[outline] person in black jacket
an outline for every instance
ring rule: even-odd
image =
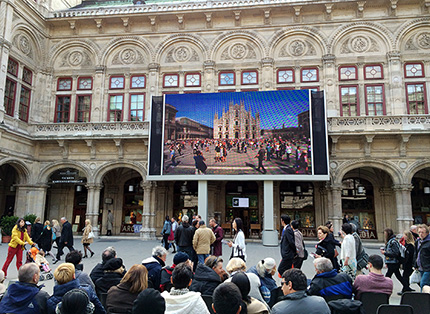
[[[31,229],[31,233],[30,236],[33,242],[34,242],[41,248],[40,238],[43,230],[43,224],[39,221],[41,221],[40,217],[37,217],[35,220],[33,225]]]
[[[74,251],[73,244],[73,238],[72,225],[67,221],[68,220],[64,217],[61,218],[62,228],[60,240],[60,244],[59,245],[57,254],[56,259],[57,260],[52,263],[54,264],[58,262],[63,254],[64,254],[63,249],[66,246],[69,250],[70,251]]]
[[[102,262],[97,264],[92,270],[90,274],[90,277],[93,282],[95,282],[104,275],[104,266],[108,260],[109,260],[116,257],[116,252],[115,248],[110,246],[105,249],[102,253]]]
[[[420,224],[418,228],[419,239],[417,240],[416,251],[416,263],[418,268],[422,275],[420,285],[421,289],[426,285],[430,285],[430,242],[429,227],[424,224]]]
[[[385,276],[391,278],[392,274],[394,273],[399,282],[405,287],[402,277],[400,273],[400,243],[396,240],[396,236],[394,234],[393,230],[389,228],[384,230],[385,242],[386,244],[384,249],[381,249],[381,253],[385,256],[385,262],[388,268],[387,272]]]
[[[95,290],[99,299],[102,293],[107,293],[110,288],[119,284],[124,276],[124,271],[123,260],[120,258],[112,258],[105,263],[104,267],[104,275],[95,282]]]
[[[409,278],[413,272],[414,257],[415,247],[415,240],[413,234],[409,231],[404,231],[403,237],[406,250],[406,259],[403,263],[403,274],[402,272],[403,284],[404,284],[401,292],[398,293],[399,296],[405,292],[412,291],[416,291],[412,289],[411,290],[409,283]]]
[[[184,252],[192,259],[194,255],[193,245],[192,244],[193,238],[195,231],[195,229],[190,226],[189,222],[189,218],[186,214],[182,218],[182,224],[176,229],[175,236],[175,241],[178,247],[178,252]]]
[[[50,255],[53,259],[54,262],[56,258],[55,258],[54,254],[51,252],[52,244],[52,230],[50,226],[50,222],[51,221],[47,220],[44,225],[42,234],[41,235],[39,239],[39,248],[43,250],[46,256],[46,254]]]
[[[328,259],[332,262],[332,267],[337,270],[339,269],[335,266],[338,266],[337,259],[335,261],[335,242],[331,240],[330,236],[329,238],[330,233],[329,229],[325,226],[319,226],[317,229],[317,234],[319,241],[316,246],[315,258],[324,257]]]
[[[199,292],[203,295],[212,295],[214,291],[221,282],[220,274],[223,268],[223,262],[222,258],[214,256],[210,256],[206,258],[206,259],[204,264],[199,263],[195,272],[192,283],[189,290]]]
[[[296,254],[296,250],[294,232],[290,225],[291,218],[287,215],[281,215],[281,223],[283,227],[280,248],[282,260],[281,261],[278,268],[278,273],[282,276],[283,272],[293,267],[292,266],[294,257]]]

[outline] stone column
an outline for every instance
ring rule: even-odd
[[[198,183],[198,213],[202,218],[208,226],[207,218],[208,214],[208,181],[204,180],[199,180]]]
[[[331,198],[331,206],[328,207],[328,219],[332,221],[333,222],[334,230],[335,236],[339,230],[340,231],[342,223],[343,216],[342,213],[342,207],[341,196],[342,186],[340,185],[332,185],[330,186]]]
[[[407,108],[405,105],[405,100],[403,78],[403,69],[401,61],[401,56],[400,51],[391,51],[387,53],[388,65],[388,69],[389,73],[386,77],[390,78],[390,83],[389,81],[390,88],[388,89],[389,93],[387,96],[386,103],[394,104],[392,107],[393,112],[387,112],[387,114],[398,115],[406,114]],[[390,105],[386,108],[389,110]]]
[[[202,92],[213,92],[215,91],[214,87],[217,86],[217,77],[215,69],[215,62],[211,60],[205,60],[203,64],[204,69],[202,77]]]
[[[263,58],[261,62],[262,66],[261,78],[260,80],[263,84],[263,90],[273,90],[274,88],[275,83],[273,81],[273,76],[274,78],[273,72],[274,60],[271,58]]]
[[[150,201],[150,222],[149,226],[151,234],[151,237],[156,238],[156,210],[164,210],[165,206],[165,199],[166,189],[163,185],[163,187],[157,187],[157,182],[152,182],[152,187]],[[159,198],[163,200],[162,202],[163,206],[159,206],[159,204],[157,196],[157,189],[161,189],[162,193],[162,197]],[[165,222],[164,221],[164,217],[161,217],[161,223]]]
[[[338,101],[336,101],[336,96],[338,92],[336,84],[337,80],[337,75],[336,67],[335,63],[336,59],[335,55],[327,54],[322,57],[324,77],[322,89],[326,91],[325,95],[327,104],[335,104],[335,107],[327,106],[327,114],[329,117],[334,116],[339,116],[340,111],[339,110]]]
[[[109,102],[107,90],[105,87],[105,73],[106,67],[99,65],[95,68],[95,72],[93,84],[96,87],[92,94],[91,122],[102,122],[107,121],[108,110],[107,105]],[[104,98],[106,94],[106,100]]]
[[[400,184],[392,186],[395,193],[397,213],[397,230],[393,230],[398,233],[402,233],[405,230],[409,230],[409,227],[413,224],[413,219],[411,199],[411,192],[414,187],[410,184]],[[394,226],[391,227],[394,229]]]
[[[46,185],[15,185],[16,189],[16,209],[15,214],[20,217],[22,217],[28,214],[34,214],[39,217],[43,220],[45,212],[46,193],[48,186]]]
[[[149,181],[142,181],[143,195],[143,203],[142,224],[142,228],[140,231],[140,236],[141,240],[155,240],[155,230],[151,224],[151,195],[153,191],[153,182]]]
[[[268,246],[278,246],[278,234],[274,227],[274,212],[273,207],[274,209],[273,188],[273,181],[264,181],[264,214],[263,218],[264,226],[263,230],[262,239],[263,245]]]
[[[87,200],[86,219],[89,219],[93,228],[93,233],[95,234],[95,238],[99,236],[100,231],[98,227],[99,206],[100,200],[100,193],[102,186],[103,185],[97,184],[88,184],[86,185],[87,191]]]

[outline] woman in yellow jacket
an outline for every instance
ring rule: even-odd
[[[16,224],[12,230],[11,240],[9,244],[7,258],[2,268],[6,278],[7,274],[7,270],[15,255],[17,256],[16,266],[18,271],[22,264],[22,258],[24,247],[27,244],[33,245],[33,242],[29,236],[26,229],[25,222],[23,218],[19,218]]]

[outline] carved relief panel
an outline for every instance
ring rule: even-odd
[[[382,41],[382,40],[376,37],[371,34],[361,31],[350,35],[339,41],[338,47],[335,47],[335,55],[346,55],[350,54],[352,55],[369,54],[374,53],[379,55],[386,53],[386,45]]]
[[[410,36],[406,41],[404,45],[404,50],[407,51],[418,51],[420,50],[425,51],[429,51],[430,49],[430,29],[428,30],[421,30]]]
[[[243,62],[257,60],[261,60],[262,56],[261,56],[258,48],[252,43],[245,40],[231,40],[221,45],[216,54],[216,60],[224,62],[229,61],[233,63],[239,62]]]
[[[60,69],[67,68],[87,68],[93,66],[94,62],[93,57],[92,59],[91,53],[84,48],[80,47],[74,47],[67,50],[60,54],[55,63],[55,67]]]

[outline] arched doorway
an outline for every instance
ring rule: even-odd
[[[81,232],[85,225],[88,193],[86,186],[87,178],[83,172],[74,168],[63,168],[53,172],[49,177],[48,182],[49,187],[47,191],[46,200],[46,209],[44,218],[55,219],[59,221],[61,217],[65,217],[70,220],[73,232]]]
[[[179,219],[184,215],[186,215],[190,218],[190,222],[193,215],[198,214],[198,181],[176,181],[173,188],[174,192],[173,203],[173,215]]]
[[[244,225],[244,232],[246,237],[249,237],[249,231],[251,224],[261,224],[259,212],[258,191],[259,188],[257,182],[245,181],[233,181],[227,183],[225,189],[226,194],[225,215],[225,222],[231,222],[235,218],[241,218]]]
[[[411,192],[412,214],[413,214],[414,224],[425,224],[430,225],[430,169],[426,168],[417,172],[412,179],[412,184],[413,188]]]
[[[16,195],[16,188],[15,186],[18,182],[18,174],[15,168],[9,164],[5,164],[0,167],[0,211],[2,216],[5,215],[12,216],[14,215]]]
[[[280,213],[281,215],[286,214],[293,220],[299,221],[299,228],[304,237],[315,237],[316,235],[314,196],[314,187],[312,183],[308,182],[299,182],[283,181],[280,185],[280,193],[281,201],[280,199],[281,208]]]

